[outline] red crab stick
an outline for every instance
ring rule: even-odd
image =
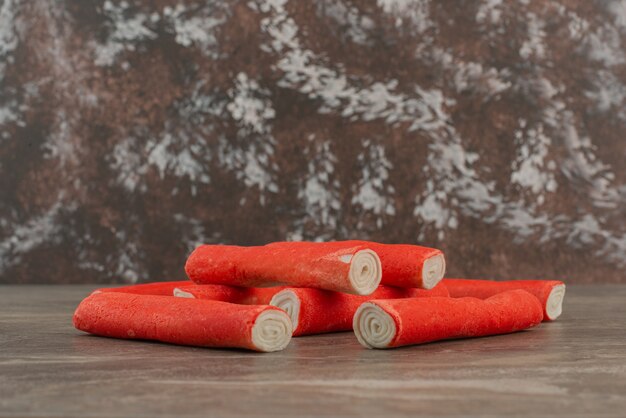
[[[300,287],[312,287],[363,295],[371,294],[381,282],[381,265],[377,254],[366,245],[360,244],[339,247],[334,243],[290,242],[279,242],[262,246],[248,247],[217,245],[204,245],[195,249],[188,259],[185,268],[189,278],[199,284],[221,284],[245,287],[266,287],[277,283]]]
[[[112,292],[129,293],[136,294],[172,296],[174,288],[182,288],[195,284],[188,280],[183,281],[158,282],[109,288],[99,288],[92,293]]]
[[[266,352],[283,350],[291,340],[292,328],[289,318],[282,310],[271,306],[249,305],[239,305],[216,301],[187,299],[156,295],[140,295],[112,292],[106,293],[92,294],[82,301],[74,313],[74,325],[77,329],[100,336],[128,339],[154,340],[164,342],[185,345],[211,347],[235,347]]]
[[[536,280],[524,280],[502,281],[459,279],[444,279],[443,282],[448,289],[451,297],[473,297],[484,299],[508,290],[522,289],[527,291],[537,297],[543,306],[544,318],[545,321],[558,319],[562,312],[562,306],[565,294],[565,284],[560,281]]]
[[[338,241],[337,244],[344,245],[366,245],[378,254],[382,267],[382,278],[381,283],[385,285],[410,288],[420,288],[431,289],[435,287],[443,277],[445,273],[445,259],[443,253],[438,249],[406,244],[385,244],[363,241]]]
[[[178,288],[173,289],[173,296],[209,300],[214,300],[238,304],[251,305],[268,305],[275,294],[281,291],[285,287],[253,288],[248,288],[220,285],[197,285],[193,284]]]
[[[512,290],[496,295],[484,300],[473,298],[420,298],[373,300],[362,304],[355,313],[353,327],[358,340],[366,348],[390,348],[455,338],[476,337],[514,332],[536,326],[542,321],[543,315],[541,305],[536,297],[523,290]]]
[[[436,286],[433,290],[399,288],[384,286],[380,286],[376,291],[367,296],[360,296],[343,293],[310,288],[286,288],[275,295],[269,303],[284,310],[288,314],[292,321],[294,336],[307,335],[352,330],[352,320],[355,312],[362,303],[374,299],[390,299],[412,297],[448,297],[448,292],[444,286]]]

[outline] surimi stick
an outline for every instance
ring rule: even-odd
[[[185,270],[189,278],[198,284],[221,284],[245,287],[266,287],[277,284],[301,287],[312,287],[363,295],[371,294],[381,282],[381,264],[377,254],[366,245],[356,244],[345,246],[338,246],[334,243],[292,242],[279,242],[263,246],[249,247],[218,245],[204,245],[195,249],[189,257],[185,266]]]
[[[436,286],[433,290],[397,288],[385,286],[380,286],[376,291],[367,296],[360,296],[343,293],[310,288],[286,288],[272,297],[269,303],[286,311],[292,322],[294,336],[307,335],[351,330],[353,316],[359,306],[364,302],[374,299],[383,299],[413,297],[448,297],[446,286]]]
[[[536,297],[523,290],[512,290],[495,295],[485,300],[474,298],[419,298],[374,300],[361,304],[354,317],[353,327],[358,341],[367,348],[390,348],[455,338],[476,337],[514,332],[536,326],[542,321],[543,314],[541,305]]]
[[[292,328],[289,317],[280,309],[270,306],[232,304],[218,301],[199,300],[156,295],[141,295],[113,292],[107,293],[91,294],[80,303],[74,314],[73,321],[77,329],[100,336],[128,339],[154,340],[164,342],[185,345],[209,347],[234,347],[266,352],[283,350],[291,340]]]
[[[448,289],[451,297],[473,297],[484,299],[508,290],[522,289],[527,291],[537,297],[543,306],[544,320],[555,320],[561,315],[563,302],[566,288],[562,281],[550,280],[524,280],[502,281],[482,280],[460,279],[444,279],[443,282]]]
[[[421,246],[404,244],[385,244],[363,241],[337,241],[336,243],[342,245],[355,245],[359,244],[366,245],[378,254],[382,267],[382,277],[381,284],[399,287],[433,289],[444,276],[446,264],[444,255],[440,250]]]
[[[175,288],[179,288],[181,289],[187,286],[193,285],[194,283],[188,280],[183,281],[157,282],[109,288],[101,288],[96,290],[91,294],[107,292],[114,292],[138,294],[171,296]]]
[[[248,305],[268,305],[275,294],[281,291],[284,287],[254,288],[246,288],[222,285],[193,285],[187,285],[181,288],[176,288],[172,291],[174,296],[200,299],[207,300],[214,300],[232,303]]]

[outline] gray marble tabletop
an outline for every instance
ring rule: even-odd
[[[257,354],[237,350],[192,348],[156,343],[107,339],[84,334],[72,328],[71,317],[75,305],[94,287],[86,286],[0,286],[0,417],[62,416],[67,417],[133,416],[220,416],[418,416],[517,415],[540,416],[625,416],[626,406],[626,286],[612,285],[569,286],[563,315],[559,320],[529,331],[503,336],[442,342],[388,351],[363,350],[351,333],[295,338],[285,351],[271,354]]]

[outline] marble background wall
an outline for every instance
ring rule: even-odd
[[[198,242],[256,244],[277,240],[362,238],[390,242],[418,242],[445,250],[451,276],[500,278],[560,278],[570,282],[625,281],[626,247],[626,1],[566,1],[288,0],[166,1],[0,0],[0,283],[126,282],[182,279],[184,258]]]

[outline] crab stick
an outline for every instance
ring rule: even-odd
[[[281,309],[266,305],[239,305],[216,301],[200,300],[154,295],[141,295],[113,292],[107,293],[91,294],[80,303],[74,314],[73,321],[77,329],[96,335],[115,338],[153,340],[175,344],[208,347],[234,347],[266,352],[278,351],[284,349],[290,341],[292,330],[290,319]]]
[[[444,286],[436,286],[433,290],[397,288],[385,286],[381,286],[369,296],[361,296],[310,288],[285,288],[274,295],[268,303],[282,309],[287,313],[292,321],[294,336],[308,335],[352,330],[352,319],[358,307],[364,302],[375,299],[384,299],[414,297],[448,297],[448,292]]]
[[[483,300],[469,297],[463,298],[418,298],[375,300],[363,303],[357,310],[353,322],[354,331],[359,342],[367,348],[390,348],[455,338],[474,337],[509,333],[537,326],[543,319],[543,309],[537,298],[524,290],[510,290]]]
[[[447,287],[451,297],[473,297],[484,299],[508,290],[521,289],[525,290],[537,297],[543,306],[544,317],[544,321],[555,320],[562,314],[562,306],[565,294],[566,287],[562,281],[550,280],[522,280],[502,281],[482,280],[460,279],[444,279],[443,283]]]
[[[366,245],[378,254],[382,267],[382,278],[381,283],[385,285],[409,288],[418,288],[431,289],[435,287],[444,276],[446,264],[444,255],[440,250],[421,246],[405,244],[385,244],[363,241],[336,241],[340,245]]]
[[[195,249],[186,261],[185,270],[189,278],[198,284],[220,284],[245,287],[266,287],[278,284],[301,287],[311,287],[362,295],[371,294],[378,286],[381,279],[381,266],[379,256],[365,244],[356,243],[352,245],[338,246],[334,243],[294,242],[278,242],[262,246],[245,247],[220,245],[204,245]]]
[[[198,285],[193,284],[173,289],[173,296],[209,300],[214,300],[232,303],[248,305],[268,305],[275,294],[281,291],[285,287],[249,288],[221,285]]]
[[[156,282],[109,288],[102,288],[95,290],[92,294],[96,293],[111,292],[130,293],[134,294],[155,295],[172,296],[173,290],[177,288],[181,289],[187,286],[194,285],[194,283],[188,280],[183,281]]]

